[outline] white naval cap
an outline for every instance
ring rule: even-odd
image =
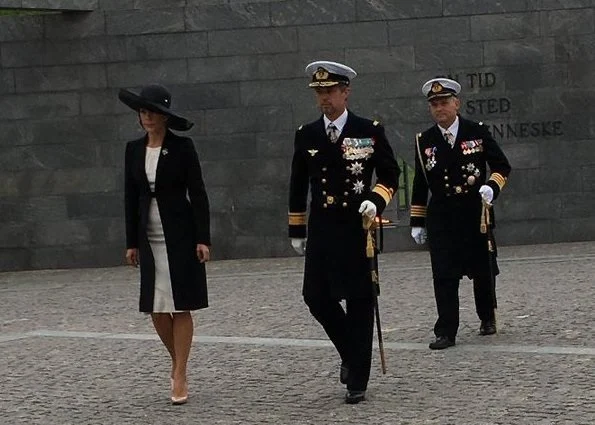
[[[422,93],[430,100],[440,97],[457,96],[461,90],[461,85],[457,81],[447,78],[439,77],[430,80],[423,84],[422,89]]]
[[[357,76],[357,72],[350,67],[336,62],[328,61],[314,61],[306,66],[305,71],[307,74],[312,76],[312,80],[308,87],[327,87],[342,84],[349,85],[351,80]]]

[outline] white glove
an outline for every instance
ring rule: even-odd
[[[291,238],[291,244],[294,250],[300,255],[304,255],[306,250],[306,239],[304,238]]]
[[[421,227],[412,227],[411,231],[411,235],[415,242],[420,245],[425,243],[427,239],[427,233],[425,228]]]
[[[479,188],[479,192],[483,200],[487,203],[491,203],[493,199],[493,195],[494,195],[493,190],[490,186],[486,185],[483,185]]]
[[[359,209],[359,213],[363,214],[361,215],[365,215],[371,220],[375,218],[377,211],[375,204],[368,200],[364,200],[366,201],[363,201]]]

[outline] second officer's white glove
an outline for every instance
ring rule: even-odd
[[[291,244],[293,248],[299,255],[303,255],[305,254],[306,246],[306,239],[304,238],[291,238]]]
[[[483,200],[487,203],[491,203],[493,199],[493,195],[494,195],[493,190],[490,186],[486,185],[483,185],[479,188],[479,192]]]
[[[366,215],[371,221],[375,218],[377,211],[376,207],[374,203],[368,200],[364,200],[366,201],[363,201],[359,209],[359,214],[360,212],[362,215]]]
[[[427,233],[425,228],[421,227],[412,227],[411,231],[411,235],[415,242],[420,245],[425,243],[427,239]]]

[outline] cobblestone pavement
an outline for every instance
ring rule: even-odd
[[[338,357],[317,323],[310,316],[300,296],[303,259],[296,258],[212,262],[208,267],[211,308],[193,314],[197,330],[190,365],[190,402],[182,407],[169,405],[169,362],[146,316],[137,312],[137,269],[125,268],[0,273],[0,381],[0,424],[463,424],[484,425],[507,424],[595,424],[595,336],[591,326],[595,319],[595,242],[501,248],[499,291],[499,335],[478,337],[470,280],[461,284],[461,325],[456,347],[436,353],[428,349],[435,313],[428,254],[420,251],[382,254],[380,269],[382,292],[380,303],[387,351],[388,373],[382,376],[376,352],[367,401],[354,407],[343,404],[344,388],[338,383]]]

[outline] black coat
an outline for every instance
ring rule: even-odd
[[[323,117],[296,130],[291,173],[289,204],[289,236],[293,238],[307,238],[303,294],[306,298],[330,296],[335,299],[347,299],[371,297],[373,293],[369,262],[366,256],[366,234],[362,226],[362,216],[358,211],[363,200],[370,200],[377,206],[378,215],[382,212],[397,189],[400,170],[382,126],[378,122],[360,118],[349,111],[346,123],[337,142],[332,144],[326,135]],[[309,220],[306,227],[307,200],[309,187],[311,196]],[[373,171],[377,176],[376,185],[371,189]],[[364,146],[354,146],[354,139],[358,139]]]
[[[499,274],[495,257],[488,254],[487,235],[480,232],[482,201],[478,190],[484,183],[493,189],[495,201],[505,184],[511,169],[509,161],[484,125],[459,117],[459,127],[454,147],[450,147],[437,125],[416,136],[415,170],[412,194],[410,226],[427,228],[432,267],[434,278],[460,278],[465,275],[471,278],[489,276],[491,260],[493,274]],[[428,193],[432,194],[428,203]],[[488,177],[488,165],[491,173]]]
[[[174,302],[176,310],[193,310],[203,308],[208,306],[205,266],[199,262],[196,251],[196,244],[210,245],[210,227],[208,198],[205,189],[198,157],[191,139],[178,136],[168,131],[164,140],[156,171],[155,192],[151,192],[145,170],[146,137],[127,143],[125,161],[125,198],[126,238],[127,248],[139,248],[141,286],[139,307],[141,312],[151,312],[153,307],[154,285],[154,260],[147,236],[147,227],[151,198],[156,197],[162,222],[169,263]]]

